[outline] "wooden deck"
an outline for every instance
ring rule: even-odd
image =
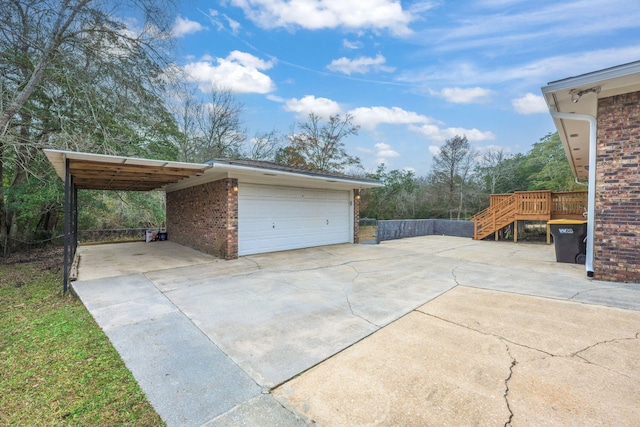
[[[512,194],[492,194],[490,200],[490,207],[473,216],[474,226],[474,240],[480,240],[494,234],[497,241],[499,231],[510,224],[514,223],[514,242],[517,242],[517,221],[548,221],[554,219],[584,219],[584,213],[587,209],[587,191],[565,192],[537,191],[528,191],[526,192],[516,192]],[[547,225],[547,242],[550,243],[549,227]]]

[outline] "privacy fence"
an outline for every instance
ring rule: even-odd
[[[474,233],[474,223],[470,221],[447,220],[441,219],[416,219],[414,220],[382,220],[377,222],[376,242],[412,237],[434,235],[441,235],[472,238]]]

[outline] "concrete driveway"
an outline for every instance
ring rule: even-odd
[[[632,425],[640,416],[640,285],[599,282],[587,279],[582,265],[556,263],[553,246],[480,241],[442,236],[431,236],[366,245],[341,245],[245,257],[224,262],[166,241],[80,247],[79,281],[72,286],[116,348],[167,425],[219,426],[228,425],[328,425]]]

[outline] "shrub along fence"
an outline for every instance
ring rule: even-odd
[[[376,239],[377,243],[382,241],[429,235],[442,235],[473,238],[474,226],[473,221],[444,220],[445,219],[418,219],[416,220],[384,220],[378,221]]]

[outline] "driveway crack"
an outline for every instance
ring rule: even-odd
[[[512,360],[509,370],[509,376],[504,380],[505,388],[504,397],[507,409],[509,412],[509,419],[505,422],[504,427],[511,427],[514,414],[509,402],[509,391],[510,393],[509,382],[513,375],[515,367],[518,363],[514,356],[511,354],[510,349],[507,343],[503,341],[505,345],[507,352]]]
[[[548,356],[555,357],[562,357],[564,356],[555,354],[517,342],[510,340],[507,338],[499,335],[484,331],[462,324],[428,313],[417,309],[415,311],[442,321],[476,332],[486,336],[491,336],[497,338],[506,343],[508,343],[539,352]]]
[[[572,354],[571,356],[576,356],[581,357],[580,354],[587,351],[600,345],[618,342],[624,341],[635,340],[639,339],[640,335],[640,331],[632,337],[616,338],[608,340],[601,341],[588,346]]]
[[[567,299],[567,300],[571,300],[575,298],[584,293],[597,291],[604,290],[609,290],[613,288],[609,287],[603,287],[601,288],[597,288],[580,291],[574,294],[574,295]]]
[[[365,321],[380,330],[381,326],[376,324],[372,322],[366,318],[354,312],[353,307],[351,303],[347,289],[347,285],[345,284],[342,289],[348,306],[351,314]],[[353,265],[348,265],[353,269],[356,274],[351,281],[351,284],[354,284],[355,280],[359,277],[360,273]]]
[[[455,283],[456,283],[457,286],[461,286],[457,279],[455,272],[457,268],[458,267],[454,267],[451,272],[452,275]]]
[[[574,357],[578,358],[586,363],[590,364],[609,371],[614,372],[620,375],[630,379],[637,380],[638,378],[629,375],[625,373],[611,368],[606,366],[601,365],[590,360],[586,357],[580,354],[587,351],[600,345],[640,339],[640,331],[633,336],[634,337],[618,338],[609,340],[601,341],[586,347],[570,355],[569,357]]]

